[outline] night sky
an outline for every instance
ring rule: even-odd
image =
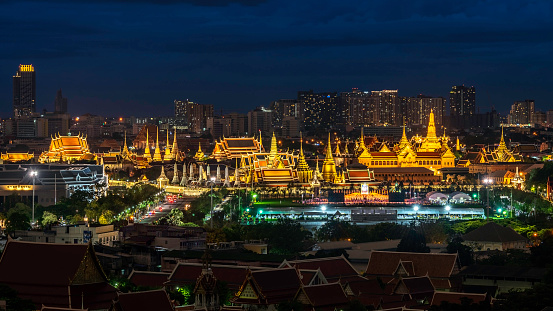
[[[423,94],[448,97],[451,86],[456,84],[475,85],[479,110],[486,111],[493,105],[502,113],[507,111],[514,100],[534,99],[539,110],[552,109],[553,1],[472,0],[392,1],[255,0],[125,1],[0,1],[0,116],[12,116],[12,78],[19,64],[34,64],[37,74],[37,110],[52,110],[56,90],[61,88],[69,101],[69,112],[74,115],[89,112],[106,116],[173,115],[173,99],[187,99],[215,106],[216,110],[245,112],[261,105],[268,106],[272,100],[296,97],[297,90],[347,91],[354,87],[364,90],[398,89],[401,96]]]

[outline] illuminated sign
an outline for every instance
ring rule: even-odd
[[[7,190],[18,191],[24,190],[22,191],[32,190],[33,188],[33,186],[31,185],[7,185],[5,186]]]
[[[369,194],[369,187],[367,183],[362,183],[361,186],[361,194]]]

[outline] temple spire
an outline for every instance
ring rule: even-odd
[[[156,162],[161,162],[162,160],[161,154],[159,146],[159,127],[157,127],[156,144],[155,150],[154,152],[153,161]]]
[[[169,139],[169,129],[167,129],[167,134],[166,143],[164,159],[166,161],[171,160],[172,152],[171,154]]]
[[[273,134],[271,142],[271,149],[270,153],[273,157],[277,155],[278,151],[277,150],[277,142],[274,131]]]
[[[326,182],[334,182],[337,175],[336,170],[336,165],[332,155],[330,135],[330,133],[329,132],[328,139],[328,144],[326,150],[326,156],[324,161],[323,164],[322,172],[323,178]]]
[[[430,139],[437,138],[436,133],[435,123],[433,109],[431,109],[429,117],[429,122],[427,135],[427,139]]]
[[[178,156],[179,150],[178,152],[177,135],[176,128],[175,126],[174,133],[174,137],[173,144],[171,152],[172,152],[172,158],[176,161],[180,160],[179,159],[179,154]]]
[[[146,125],[146,145],[144,155],[145,156],[150,160],[151,155],[150,154],[149,137],[149,130]]]

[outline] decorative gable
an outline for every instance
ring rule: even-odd
[[[253,287],[250,282],[248,282],[240,293],[239,298],[248,299],[258,299],[258,296],[255,291]]]

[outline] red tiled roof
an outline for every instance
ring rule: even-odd
[[[374,279],[373,280],[363,279],[364,280],[353,281],[348,283],[349,287],[355,296],[359,296],[363,295],[372,294],[382,295],[386,293],[385,292],[381,285],[381,284],[378,280]]]
[[[154,290],[150,291],[127,293],[118,293],[118,301],[114,304],[122,311],[150,311],[154,310],[159,311],[173,311],[172,305],[167,294],[164,290]]]
[[[442,302],[446,302],[452,304],[461,304],[463,298],[466,298],[472,300],[472,303],[478,304],[481,302],[486,300],[486,294],[465,293],[447,292],[435,292],[432,300],[430,305],[437,306],[442,305]]]
[[[262,269],[255,267],[237,266],[223,265],[212,265],[211,268],[214,275],[220,281],[226,282],[231,290],[238,290],[244,281],[249,269],[252,270],[257,270]],[[168,284],[195,284],[202,271],[203,264],[197,263],[179,263],[174,269],[168,280]]]
[[[313,307],[318,308],[326,306],[333,306],[337,307],[342,306],[348,304],[349,301],[342,287],[339,283],[333,283],[329,284],[324,284],[309,286],[304,286],[302,289],[307,296]]]
[[[131,274],[129,275],[129,279],[133,284],[137,286],[148,287],[155,287],[162,288],[165,282],[167,282],[170,275],[170,273],[157,272],[143,271],[137,271],[133,270]]]
[[[80,305],[84,302],[85,307],[95,309],[107,309],[116,295],[116,289],[109,285],[92,249],[88,244],[58,244],[9,241],[0,260],[0,283],[4,283],[17,291],[20,298],[32,300],[39,309],[42,305],[53,307],[68,307],[72,305]],[[85,260],[93,262],[94,267],[86,267],[98,270],[86,275],[93,276],[93,280],[79,280],[79,284],[84,281],[89,283],[79,285],[72,283]]]
[[[429,277],[437,277],[446,278],[450,277],[455,265],[457,254],[426,253],[394,252],[380,251],[372,251],[370,257],[366,272],[367,275],[393,275],[400,261],[410,261],[413,263],[414,271],[416,276],[423,276],[428,274]]]
[[[9,241],[6,246],[0,261],[0,283],[10,284],[16,281],[20,284],[26,284],[54,286],[68,286],[75,275],[83,259],[88,251],[89,245],[85,244],[62,244]]]
[[[403,283],[406,287],[411,295],[416,294],[420,294],[434,292],[434,287],[428,275],[423,277],[412,277],[402,278],[396,287]]]
[[[295,267],[301,269],[306,269],[315,270],[320,269],[324,276],[328,279],[332,279],[349,276],[358,276],[359,274],[353,267],[346,258],[341,256],[339,257],[333,257],[310,259],[302,260],[286,261],[281,264],[281,267],[283,267],[287,264],[291,267]]]

